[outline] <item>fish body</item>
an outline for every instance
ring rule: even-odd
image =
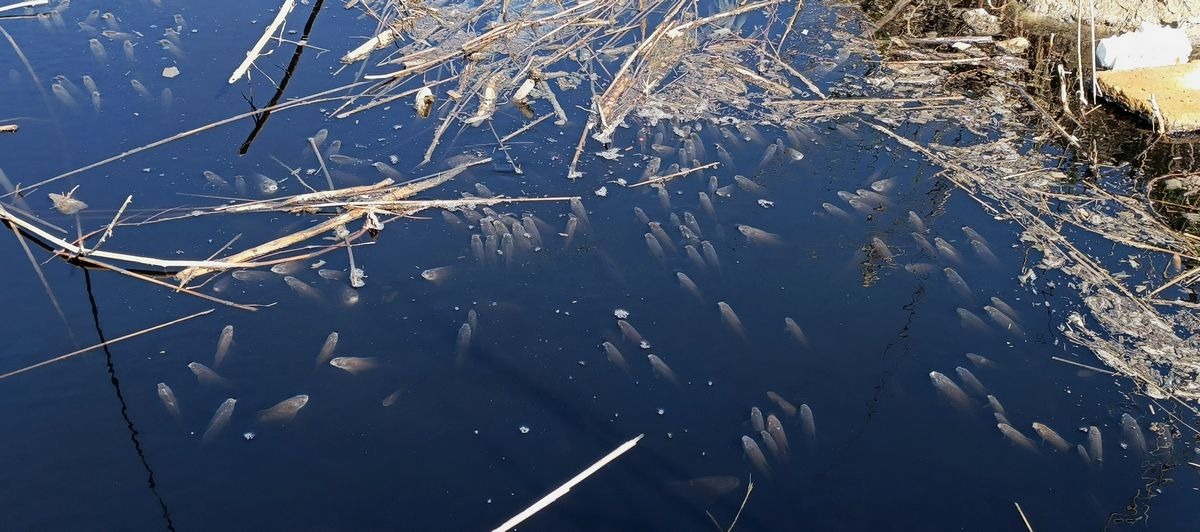
[[[969,329],[973,329],[979,332],[987,332],[990,330],[986,323],[977,315],[974,313],[959,306],[956,311],[960,318],[960,321],[963,327]]]
[[[769,479],[771,478],[770,469],[764,456],[761,449],[753,439],[748,436],[742,436],[742,445],[744,453],[751,463],[754,468],[761,474]]]
[[[894,257],[891,251],[884,241],[878,237],[873,237],[871,241],[871,247],[874,255],[885,262],[889,263],[893,262]]]
[[[617,322],[618,326],[622,333],[622,335],[625,340],[638,345],[648,345],[648,343],[636,329],[627,320],[618,320]]]
[[[203,441],[206,443],[210,442],[218,436],[227,426],[235,408],[236,403],[236,399],[232,398],[228,398],[219,406],[202,436]]]
[[[392,179],[398,182],[403,181],[403,176],[399,171],[390,165],[380,161],[372,162],[372,165],[379,173],[383,177]]]
[[[960,366],[955,368],[956,373],[965,386],[973,393],[979,397],[985,397],[989,395],[987,389],[976,376],[966,368]]]
[[[231,382],[227,379],[219,375],[215,371],[199,362],[190,362],[187,366],[196,377],[199,383],[207,385],[213,385],[227,387],[231,386]]]
[[[62,83],[56,82],[51,85],[52,92],[60,102],[69,108],[74,109],[78,107],[77,101],[70,93]]]
[[[91,38],[88,42],[92,54],[97,62],[102,63],[108,63],[108,56],[107,51],[103,44],[97,38]]]
[[[986,368],[993,369],[997,367],[993,361],[983,356],[973,353],[966,353],[965,356],[970,362],[978,368]]]
[[[665,263],[666,259],[665,252],[659,240],[650,233],[645,233],[644,236],[645,242],[650,253],[653,258],[660,263]]]
[[[262,194],[268,196],[273,195],[279,191],[279,186],[277,181],[262,174],[256,174],[254,177],[258,191]]]
[[[736,227],[740,233],[744,235],[750,242],[757,245],[778,246],[784,243],[782,239],[779,235],[757,228],[743,224],[736,225]]]
[[[229,187],[229,183],[219,175],[209,170],[204,170],[202,173],[207,183],[215,188],[224,189]]]
[[[300,394],[286,399],[267,409],[259,411],[258,418],[260,422],[269,423],[275,423],[288,422],[292,421],[301,409],[309,402],[309,395]]]
[[[569,248],[578,229],[579,219],[573,214],[569,214],[563,235],[564,237],[563,249]]]
[[[766,427],[765,422],[765,418],[758,406],[756,406],[751,408],[750,413],[750,421],[751,427],[754,432],[759,432],[765,430]]]
[[[216,351],[214,357],[214,367],[219,367],[228,354],[233,341],[233,336],[234,330],[232,325],[226,325],[219,335]]]
[[[164,406],[171,415],[178,419],[181,419],[181,414],[177,399],[172,389],[166,384],[161,382],[157,384],[157,393]]]
[[[640,223],[645,224],[649,224],[651,221],[646,213],[639,207],[634,207],[633,210],[635,217]]]
[[[1147,451],[1147,446],[1143,432],[1137,420],[1127,413],[1123,413],[1121,417],[1121,425],[1126,441],[1130,448],[1140,455],[1145,455]]]
[[[306,298],[319,301],[321,297],[318,291],[308,284],[292,276],[285,276],[284,281],[296,294]]]
[[[965,281],[956,270],[950,267],[946,267],[943,271],[949,283],[956,293],[969,302],[974,302],[974,296],[972,291]]]
[[[709,267],[718,273],[721,273],[721,264],[714,246],[710,241],[705,240],[701,242],[701,247],[705,260]]]
[[[1024,449],[1034,453],[1038,452],[1036,443],[1016,429],[1006,423],[997,423],[997,427],[1005,437],[1015,444]]]
[[[769,193],[767,189],[761,185],[741,175],[734,175],[733,179],[738,187],[752,194],[764,197],[768,195]]]
[[[798,411],[797,407],[785,399],[777,393],[773,391],[767,391],[766,395],[770,401],[774,404],[789,417],[793,417],[797,415]]]
[[[721,315],[722,321],[732,330],[741,337],[746,338],[746,331],[740,319],[730,306],[726,302],[722,301],[717,304]]]
[[[715,207],[709,194],[701,190],[698,194],[700,204],[702,211],[715,221],[716,218]]]
[[[456,366],[461,367],[469,353],[472,335],[472,329],[469,323],[464,322],[460,327],[456,337]]]
[[[799,325],[790,317],[785,317],[784,321],[785,323],[785,329],[793,339],[805,347],[810,347],[810,345],[806,335]]]
[[[139,81],[135,79],[131,79],[130,84],[134,91],[145,100],[152,100],[153,98],[147,88]]]
[[[846,211],[828,202],[825,202],[821,204],[822,209],[828,214],[844,220],[848,220],[852,217]]]
[[[579,221],[580,226],[581,224],[580,230],[586,233],[590,232],[590,221],[586,209],[579,198],[571,198],[569,201],[571,211]]]
[[[677,495],[704,505],[710,505],[722,496],[732,493],[740,487],[741,483],[740,478],[733,476],[723,475],[721,476],[707,476],[681,481],[671,482],[667,484],[668,489]]]
[[[972,402],[963,390],[949,378],[938,372],[934,371],[929,374],[932,383],[939,395],[953,406],[965,412],[969,412],[972,408]]]
[[[619,368],[628,375],[632,375],[630,369],[625,359],[616,346],[611,343],[606,341],[601,345],[605,351],[607,360]]]
[[[703,302],[704,298],[700,290],[693,280],[683,272],[676,272],[676,276],[681,287],[683,288],[695,297],[698,301]]]
[[[1087,439],[1089,454],[1094,462],[1100,463],[1103,462],[1103,449],[1102,436],[1099,428],[1095,426],[1088,426]]]
[[[984,309],[990,319],[1002,329],[1018,337],[1025,337],[1025,332],[1022,327],[1012,320],[1010,317],[991,305],[986,305]]]
[[[961,262],[961,256],[957,250],[949,243],[940,237],[935,237],[934,241],[934,245],[944,259],[956,263]]]
[[[276,264],[270,267],[270,271],[278,275],[292,275],[304,270],[307,265],[302,261],[296,260],[298,261],[292,261]]]
[[[938,253],[925,237],[921,234],[915,231],[910,233],[911,237],[921,250],[929,257],[934,258],[938,256]]]
[[[337,357],[330,360],[330,365],[334,367],[355,375],[361,373],[374,369],[379,366],[375,358],[367,357]]]
[[[704,260],[700,255],[695,246],[691,244],[684,245],[685,254],[696,268],[702,271],[707,271],[708,269]]]
[[[351,286],[342,284],[338,290],[338,298],[343,306],[354,306],[359,300],[359,294],[357,290]]]
[[[652,369],[657,377],[665,379],[677,387],[681,385],[678,379],[674,373],[661,358],[653,354],[648,354],[647,357]]]
[[[993,296],[990,299],[992,306],[1004,313],[1006,315],[1014,321],[1018,321],[1018,314],[1014,308],[1001,299]]]
[[[420,275],[422,279],[435,284],[440,284],[450,278],[453,274],[454,270],[454,266],[444,266],[440,267],[430,268],[422,271]]]
[[[987,395],[987,400],[991,409],[997,413],[1004,414],[1006,413],[1004,407],[994,395]]]
[[[977,256],[987,264],[993,266],[999,265],[999,259],[985,243],[975,240],[971,240],[971,245]]]
[[[767,417],[766,423],[768,432],[776,444],[785,460],[790,453],[790,446],[786,434],[780,421],[776,416],[772,414]]]
[[[777,463],[782,463],[784,460],[784,454],[771,434],[767,430],[763,430],[758,433],[763,446],[766,447],[768,452]]]
[[[648,225],[651,234],[658,240],[664,249],[668,250],[672,253],[676,253],[677,249],[669,236],[658,222],[650,222]]]
[[[236,270],[230,275],[236,280],[244,282],[257,282],[259,283],[276,279],[278,279],[278,277],[266,272],[254,270]]]
[[[1032,427],[1035,431],[1046,443],[1050,445],[1059,452],[1068,452],[1072,446],[1055,431],[1049,427],[1039,422],[1033,422]]]
[[[816,435],[815,420],[811,408],[806,404],[801,404],[799,412],[803,433],[807,442],[811,445],[815,442]]]
[[[316,358],[316,366],[319,367],[328,362],[331,358],[336,349],[340,337],[338,332],[334,331],[329,334],[323,344]]]
[[[908,221],[910,226],[918,233],[925,233],[928,231],[925,223],[921,217],[915,212],[910,210],[908,213]]]

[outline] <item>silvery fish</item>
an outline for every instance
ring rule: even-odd
[[[910,234],[913,239],[925,254],[933,259],[938,256],[937,252],[924,236],[917,232],[911,232]]]
[[[671,211],[671,204],[669,195],[667,192],[665,187],[661,186],[653,186],[656,190],[656,194],[663,210],[669,212]],[[672,165],[673,168],[676,165]]]
[[[851,217],[847,212],[840,208],[830,203],[826,202],[821,204],[822,209],[828,214],[848,221]]]
[[[135,79],[131,79],[130,82],[131,86],[139,96],[146,100],[151,100],[154,98],[152,96],[145,86],[139,81]]]
[[[798,410],[793,404],[789,402],[774,391],[767,391],[766,394],[769,400],[772,402],[789,417],[793,417],[797,414]]]
[[[757,228],[743,224],[738,224],[736,227],[739,232],[745,236],[751,243],[759,245],[767,245],[776,246],[783,245],[783,240],[779,235]]]
[[[166,384],[161,382],[157,384],[157,393],[164,406],[172,416],[178,419],[181,419],[181,414],[176,396],[171,388]]]
[[[751,427],[754,432],[759,432],[765,430],[766,426],[765,423],[765,419],[759,407],[756,406],[751,408],[750,413],[750,421]]]
[[[234,330],[232,325],[226,325],[222,330],[219,336],[216,350],[214,358],[214,367],[219,367],[228,354],[233,341],[233,336]]]
[[[777,463],[784,463],[784,454],[771,434],[767,430],[763,430],[758,433],[763,446],[767,448],[768,452]]]
[[[956,373],[965,386],[973,393],[979,397],[985,397],[989,395],[985,386],[966,368],[960,366],[955,368]]]
[[[199,383],[207,385],[213,385],[227,387],[233,386],[229,380],[221,376],[210,368],[198,362],[190,362],[187,366],[196,377]]]
[[[1006,413],[1004,407],[994,395],[988,395],[987,400],[991,409],[997,413],[1004,414]]]
[[[1127,413],[1123,413],[1121,417],[1121,425],[1127,445],[1140,455],[1145,455],[1147,451],[1147,446],[1142,429],[1135,418]]]
[[[999,264],[999,260],[989,247],[985,243],[971,239],[971,245],[977,256],[987,264],[990,265],[995,266]]]
[[[640,223],[645,224],[649,224],[651,221],[646,213],[639,207],[634,207],[633,210],[635,217]]]
[[[883,240],[878,237],[873,237],[871,241],[871,246],[875,256],[887,263],[891,263],[893,260],[893,255],[889,248]]]
[[[722,167],[730,169],[736,168],[730,153],[719,143],[714,143],[714,146],[717,153],[718,159],[721,163]]]
[[[1099,428],[1095,426],[1088,426],[1087,437],[1089,452],[1092,459],[1096,462],[1103,462],[1103,451],[1102,436]]]
[[[106,49],[102,43],[97,38],[93,38],[88,41],[92,53],[97,62],[106,63],[108,62],[108,57]]]
[[[297,260],[276,264],[270,267],[270,271],[278,275],[292,275],[304,270],[307,265],[302,261]]]
[[[342,154],[331,154],[326,158],[334,164],[346,166],[355,166],[363,164],[365,161],[362,159],[349,156]]]
[[[402,174],[392,166],[386,163],[377,161],[371,164],[379,173],[383,177],[392,179],[398,182],[403,180]],[[487,198],[491,196],[483,196]]]
[[[1059,452],[1066,452],[1070,450],[1071,446],[1067,441],[1062,438],[1059,434],[1049,427],[1039,422],[1035,422],[1031,425],[1035,431],[1046,443],[1050,445]]]
[[[949,378],[942,374],[936,371],[932,371],[929,375],[932,383],[940,396],[954,407],[966,412],[970,412],[972,408],[972,402],[963,390]]]
[[[642,336],[627,320],[618,320],[617,323],[622,333],[623,338],[629,342],[643,346],[649,345],[647,341]]]
[[[468,354],[469,354],[472,334],[472,330],[469,323],[463,323],[460,327],[456,339],[456,366],[461,367],[465,361]]]
[[[285,283],[297,294],[306,298],[319,301],[321,298],[320,294],[311,286],[304,282],[292,276],[285,276],[284,279]]]
[[[960,228],[964,233],[970,240],[977,241],[982,243],[987,244],[987,240],[980,234],[970,227],[965,225]]]
[[[647,356],[653,371],[658,378],[662,378],[668,381],[677,387],[681,385],[676,376],[666,363],[657,356],[653,354],[648,354]]]
[[[278,192],[279,186],[277,181],[262,174],[255,174],[254,177],[258,191],[264,195],[272,195]]]
[[[341,270],[325,269],[321,269],[316,273],[322,278],[328,280],[341,280],[346,278],[346,272]]]
[[[366,357],[337,357],[330,360],[330,365],[337,368],[352,374],[357,374],[374,369],[379,365],[374,358]]]
[[[698,194],[700,204],[703,211],[711,218],[715,220],[716,218],[715,208],[709,195],[701,190]]]
[[[603,349],[605,350],[606,356],[610,363],[615,365],[628,375],[631,374],[630,369],[624,357],[612,343],[607,341],[602,344]]]
[[[919,233],[927,233],[927,228],[922,218],[917,214],[913,211],[908,211],[908,221],[915,231]]]
[[[943,271],[949,283],[956,293],[958,293],[961,297],[970,302],[974,302],[974,296],[972,291],[963,278],[953,268],[947,267]]]
[[[719,274],[721,271],[721,265],[715,248],[710,241],[705,240],[701,242],[701,248],[707,264],[711,268]]]
[[[258,412],[258,418],[260,422],[271,423],[289,422],[293,420],[300,410],[309,402],[309,395],[300,394],[286,399],[267,409],[262,410]]]
[[[887,207],[891,202],[883,195],[873,191],[865,189],[857,189],[855,192],[862,200],[879,207]]]
[[[236,403],[236,399],[230,398],[224,401],[218,408],[215,413],[201,439],[206,443],[210,442],[218,436],[224,429],[227,425],[233,413]]]
[[[676,253],[677,249],[669,236],[658,222],[650,222],[648,225],[651,234],[657,239],[664,249],[668,250],[672,253]]]
[[[741,337],[746,338],[746,331],[740,319],[729,305],[726,302],[722,301],[717,304],[721,315],[722,321],[732,330]]]
[[[278,279],[278,277],[266,272],[254,270],[236,270],[230,275],[236,280],[244,282],[263,282]]]
[[[934,241],[934,245],[941,255],[945,259],[955,263],[961,262],[961,256],[953,246],[940,237],[935,237]]]
[[[760,448],[754,440],[748,436],[742,436],[742,444],[745,455],[751,462],[754,468],[761,474],[769,479],[771,478],[771,473],[765,457]]]
[[[227,188],[229,186],[228,182],[212,171],[204,170],[202,173],[208,184],[219,189]]]
[[[1018,314],[1015,309],[998,297],[991,297],[990,300],[993,306],[1008,316],[1014,321],[1018,321]]]
[[[1002,329],[1018,337],[1025,337],[1025,331],[1008,316],[994,307],[988,305],[983,308],[993,322],[997,324]]]
[[[440,284],[450,278],[454,272],[454,266],[444,266],[440,267],[430,268],[422,271],[420,275],[422,279],[436,284]]]
[[[989,368],[993,369],[997,367],[995,363],[986,357],[973,353],[966,353],[965,355],[972,364],[979,368]]]
[[[68,91],[63,84],[56,82],[51,85],[52,92],[59,101],[66,106],[73,109],[78,107],[76,100]]]
[[[707,271],[707,266],[694,245],[689,244],[684,246],[685,253],[688,258],[696,268],[702,271]]]
[[[704,298],[698,286],[683,272],[676,272],[676,276],[681,287],[682,287],[694,296],[698,301],[703,302]]]
[[[752,194],[765,197],[769,194],[769,191],[764,187],[741,175],[734,175],[733,179],[738,187]]]
[[[778,418],[774,414],[767,416],[767,431],[772,437],[785,460],[790,453],[790,447],[782,425]]]
[[[815,442],[816,433],[815,422],[812,410],[807,404],[801,404],[799,411],[802,429],[805,436],[805,440],[811,445]]]
[[[1039,453],[1035,442],[1011,426],[1005,423],[997,423],[997,427],[1005,437],[1020,447],[1034,453]]]
[[[340,337],[338,332],[331,332],[327,337],[320,350],[316,359],[316,366],[319,367],[328,362],[332,357]]]
[[[896,182],[896,178],[886,178],[877,180],[870,183],[869,188],[875,192],[883,194],[891,191],[894,187]]]
[[[645,241],[650,253],[654,259],[661,263],[665,263],[666,260],[665,253],[659,240],[650,233],[645,233],[644,236]]]
[[[797,323],[791,317],[785,317],[785,330],[800,344],[805,347],[809,347],[810,345],[806,335]]]
[[[977,315],[966,309],[960,307],[956,309],[956,311],[960,318],[960,322],[964,328],[976,330],[980,332],[989,332],[990,330],[986,323]]]

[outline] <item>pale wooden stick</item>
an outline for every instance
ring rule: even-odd
[[[0,133],[14,133],[19,130],[19,126],[15,124],[5,124],[0,126]]]
[[[515,527],[568,493],[572,488],[603,467],[634,447],[645,435],[641,434],[636,437],[624,443],[592,465],[532,505],[494,529],[493,532],[505,532]]]
[[[686,169],[667,175],[650,179],[631,185],[630,188],[659,183],[663,182],[700,170],[719,166],[719,162],[713,162],[698,167]]]
[[[1018,503],[1014,501],[1014,504],[1022,519],[1028,531],[1029,532],[1034,532],[1034,530],[1026,516]]]
[[[752,492],[754,484],[751,476],[748,481],[747,491],[736,515],[728,528],[725,532],[731,532],[737,523],[745,507]]]
[[[18,9],[29,7],[35,7],[49,4],[49,0],[29,0],[20,2],[0,7],[0,12],[3,12]]]
[[[1113,376],[1118,375],[1117,373],[1104,369],[1088,365],[1062,358],[1055,356],[1051,356],[1053,360],[1089,370]]]
[[[114,217],[107,227],[100,239],[90,252],[94,252],[99,250],[100,246],[110,237],[112,236],[114,227],[132,200],[132,195],[129,195],[123,203]]]
[[[241,64],[234,71],[228,81],[229,84],[233,84],[246,74],[256,59],[261,56],[262,49],[283,23],[295,6],[297,0],[284,0],[275,18],[272,22],[265,30],[263,34],[251,49],[247,51],[245,58]]]
[[[167,327],[185,321],[208,314],[216,309],[209,309],[129,334],[93,345],[85,348],[16,370],[0,375],[1,380],[45,366],[100,348]]]

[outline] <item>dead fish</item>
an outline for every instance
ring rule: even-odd
[[[273,265],[270,269],[271,272],[280,275],[291,275],[302,271],[306,268],[306,264],[302,261],[296,260]]]
[[[262,174],[254,174],[254,178],[258,192],[264,195],[273,195],[279,191],[279,186],[277,181]]]
[[[770,470],[765,457],[760,448],[754,440],[748,436],[742,436],[742,446],[745,454],[755,469],[766,478],[770,479],[771,475]]]
[[[403,178],[401,173],[393,167],[386,163],[382,162],[374,162],[371,164],[380,174],[380,175],[386,178],[392,179],[398,182],[403,181]]]
[[[309,395],[301,394],[286,399],[267,409],[262,410],[258,412],[258,421],[265,423],[282,423],[291,422],[302,408],[309,402]]]
[[[102,103],[101,95],[99,91],[91,91],[91,102],[94,110],[97,114],[101,111]]]
[[[602,345],[603,349],[605,350],[606,356],[609,362],[615,365],[628,375],[632,375],[630,369],[625,359],[613,343],[605,341]]]
[[[212,171],[204,170],[202,173],[207,183],[215,188],[221,189],[228,188],[229,186],[228,182]]]
[[[935,237],[934,242],[935,247],[940,253],[943,258],[952,262],[957,263],[961,262],[961,256],[953,246],[940,237]]]
[[[401,394],[401,390],[396,390],[387,395],[381,402],[382,407],[389,407],[395,404]]]
[[[1014,321],[1018,321],[1018,313],[1009,305],[998,297],[991,297],[990,299],[992,306],[1004,313],[1006,315]]]
[[[698,286],[683,272],[676,272],[676,276],[681,287],[682,287],[690,293],[699,301],[703,303],[704,298]],[[694,252],[694,247],[691,251]]]
[[[937,270],[937,265],[930,263],[911,263],[905,265],[904,268],[907,272],[920,277],[927,277],[932,273]]]
[[[656,377],[665,379],[678,387],[680,383],[676,376],[666,363],[657,356],[653,354],[648,354],[647,357],[654,373]]]
[[[799,343],[806,348],[810,346],[808,339],[803,331],[793,319],[789,317],[785,317],[784,321],[785,323],[785,330]]]
[[[318,300],[322,299],[319,292],[311,286],[304,282],[292,276],[285,276],[284,281],[296,294],[309,299]]]
[[[961,325],[965,328],[970,329],[974,329],[980,332],[989,332],[990,330],[986,323],[978,316],[974,313],[959,306],[956,311],[960,318]]]
[[[700,477],[684,481],[667,482],[667,488],[678,496],[706,506],[710,505],[723,496],[733,492],[739,488],[741,484],[740,479],[734,476],[722,475],[724,476],[710,476]]]
[[[151,100],[154,98],[152,96],[145,86],[139,81],[135,79],[131,79],[130,84],[137,94],[146,100]]]
[[[772,402],[789,417],[794,417],[797,413],[799,409],[782,397],[774,391],[767,391],[766,394],[767,398]]]
[[[181,414],[177,399],[172,389],[166,384],[161,382],[157,384],[157,393],[164,406],[171,415],[178,419],[181,419]]]
[[[888,263],[893,262],[894,257],[889,248],[883,240],[878,237],[873,237],[871,241],[871,246],[875,256]]]
[[[999,261],[995,254],[992,251],[985,243],[971,239],[971,245],[977,256],[987,264],[993,266],[998,265]]]
[[[815,442],[816,433],[814,416],[810,407],[806,404],[801,404],[799,411],[802,429],[806,440],[810,446]]]
[[[228,398],[219,406],[215,413],[201,439],[206,443],[210,442],[218,436],[226,427],[234,411],[236,403],[236,399],[232,398]]]
[[[330,360],[330,365],[334,367],[356,375],[363,372],[375,369],[378,365],[377,361],[371,357],[337,357]]]
[[[938,255],[934,248],[923,235],[917,232],[911,232],[910,235],[919,248],[928,256],[935,259]]]
[[[779,246],[785,244],[779,235],[757,228],[743,224],[738,224],[736,227],[740,233],[747,237],[750,242],[757,245]]]
[[[694,246],[690,244],[684,246],[685,253],[688,258],[696,268],[702,271],[706,271],[708,270],[707,266]]]
[[[848,220],[852,217],[846,211],[830,203],[826,202],[821,204],[822,209],[828,214],[844,220]]]
[[[777,463],[784,463],[784,454],[771,434],[766,430],[759,431],[759,436],[763,446],[767,448],[768,452]]]
[[[158,42],[163,50],[165,50],[171,55],[177,59],[181,60],[186,59],[186,55],[182,49],[175,43],[168,39],[160,39]]]
[[[915,231],[919,233],[926,233],[928,232],[926,224],[918,214],[910,210],[908,213],[908,221]]]
[[[956,373],[959,378],[970,391],[979,397],[986,397],[988,394],[986,387],[966,368],[960,366],[955,368]]]
[[[965,412],[970,412],[972,408],[972,402],[963,390],[949,378],[942,374],[936,371],[932,371],[929,375],[932,383],[939,395],[953,406]]]
[[[665,187],[661,186],[655,186],[657,197],[663,210],[667,212],[671,212],[671,203],[669,195],[667,192]]]
[[[320,350],[316,359],[316,366],[319,367],[329,361],[335,351],[339,338],[339,333],[335,331],[330,333],[327,337]]]
[[[214,358],[214,367],[219,367],[228,354],[233,341],[233,336],[234,330],[232,325],[226,325],[222,330],[219,336],[216,350]]]
[[[568,249],[578,228],[578,217],[572,214],[568,216],[564,234],[563,232],[564,240],[563,249]]]
[[[1085,464],[1092,465],[1092,461],[1087,452],[1085,448],[1082,444],[1076,444],[1076,451],[1077,453]]]
[[[994,395],[988,395],[987,400],[991,409],[996,413],[1003,415],[1006,414],[1004,407]]]
[[[705,240],[701,242],[701,247],[708,266],[718,273],[721,273],[721,265],[718,257],[715,248],[710,241]]]
[[[965,225],[960,228],[964,233],[970,240],[977,241],[982,243],[987,244],[987,240],[980,234],[970,227]]]
[[[698,192],[699,201],[701,208],[711,219],[715,220],[716,216],[715,209],[711,199],[708,194],[703,191]]]
[[[651,255],[660,263],[665,263],[666,260],[665,253],[659,240],[650,233],[645,233],[644,236],[646,244],[649,249]]]
[[[771,436],[774,441],[781,452],[784,462],[786,458],[790,453],[790,447],[782,425],[780,421],[774,414],[767,416],[767,431]]]
[[[1100,430],[1095,426],[1088,426],[1087,439],[1090,457],[1096,462],[1103,462],[1103,451],[1102,436]]]
[[[738,187],[752,194],[762,197],[769,195],[769,191],[764,187],[744,176],[740,175],[734,175],[733,179]]]
[[[56,82],[51,84],[52,92],[59,101],[64,105],[72,109],[76,109],[78,106],[77,102],[73,96],[68,91],[63,84]]]
[[[1130,448],[1140,455],[1145,455],[1147,451],[1147,446],[1142,429],[1136,419],[1127,413],[1123,413],[1121,417],[1121,426],[1126,442]]]
[[[668,250],[673,254],[677,252],[677,249],[669,236],[658,222],[650,222],[648,225],[651,234],[657,239],[664,249]]]
[[[949,283],[956,293],[967,301],[973,302],[974,298],[973,293],[963,278],[953,268],[947,267],[943,271]]]
[[[420,275],[422,279],[436,284],[440,284],[445,281],[451,278],[454,272],[454,266],[444,266],[442,267],[430,268],[422,271]],[[474,248],[474,241],[472,244]]]
[[[248,193],[248,187],[246,181],[244,177],[240,175],[236,175],[234,178],[234,186],[236,191],[239,196],[246,196]]]
[[[765,430],[766,427],[765,423],[765,419],[760,409],[756,406],[751,408],[750,413],[750,421],[751,427],[754,432],[759,432]]]
[[[740,319],[729,305],[725,301],[720,301],[717,305],[721,315],[722,321],[732,330],[741,337],[746,338],[746,331]]]
[[[244,282],[257,282],[259,283],[278,279],[278,277],[266,272],[255,270],[236,270],[230,275],[236,280]]]
[[[1035,431],[1046,443],[1050,445],[1059,452],[1066,452],[1071,449],[1071,445],[1056,432],[1049,427],[1039,422],[1033,422],[1032,427]]]
[[[232,386],[231,382],[227,379],[219,375],[215,371],[201,363],[195,362],[190,362],[187,366],[196,377],[199,383],[207,385],[212,385],[226,387]]]
[[[626,320],[618,320],[617,323],[622,335],[625,340],[638,345],[644,349],[649,348],[649,344],[636,329]]]
[[[106,49],[102,43],[97,38],[92,38],[88,41],[91,52],[98,63],[108,63],[108,57]]]
[[[325,269],[319,269],[317,273],[319,277],[328,280],[341,280],[346,278],[346,272],[341,270]]]
[[[965,355],[972,364],[979,368],[986,368],[993,369],[997,367],[995,363],[986,357],[973,353],[966,353]]]
[[[988,305],[983,308],[993,322],[997,324],[1000,328],[1009,332],[1018,337],[1025,337],[1025,331],[1008,316],[993,306]]]
[[[358,291],[351,286],[345,285],[341,285],[338,291],[338,299],[343,306],[352,306],[358,303],[360,297]]]
[[[1015,444],[1022,448],[1034,453],[1039,453],[1036,444],[1030,439],[1011,426],[1005,423],[997,423],[997,427],[1005,437]]]
[[[88,208],[88,205],[82,201],[72,197],[70,192],[66,194],[49,193],[48,197],[51,201],[54,209],[64,215],[74,215],[83,210]]]
[[[870,183],[869,188],[878,193],[884,194],[891,191],[894,187],[896,182],[896,178],[886,178],[877,180]]]
[[[585,233],[590,233],[590,220],[582,202],[579,198],[571,198],[569,202],[571,211],[579,221],[580,229]]]
[[[472,333],[472,329],[469,323],[463,323],[460,327],[456,339],[456,367],[461,367],[465,361],[470,349]]]

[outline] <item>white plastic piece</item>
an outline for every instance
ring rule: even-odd
[[[1186,63],[1191,53],[1191,44],[1185,30],[1143,22],[1138,30],[1100,40],[1096,48],[1096,58],[1102,68],[1114,70],[1128,70]]]

